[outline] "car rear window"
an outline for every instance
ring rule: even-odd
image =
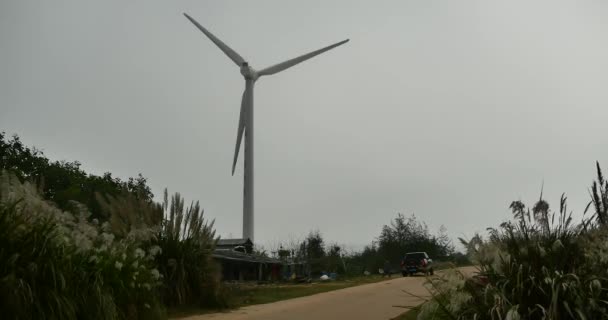
[[[407,253],[405,259],[412,259],[421,260],[426,258],[425,254],[423,253],[409,253],[408,255]]]

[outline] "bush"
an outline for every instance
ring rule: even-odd
[[[152,202],[153,196],[146,179],[140,174],[135,178],[130,178],[124,181],[111,175],[108,171],[101,176],[88,174],[82,170],[78,161],[52,161],[45,157],[44,153],[38,149],[25,146],[16,134],[12,138],[7,139],[4,132],[0,132],[0,169],[8,170],[22,181],[36,182],[40,187],[40,194],[44,199],[53,201],[56,206],[64,210],[69,210],[72,202],[76,201],[86,206],[94,218],[106,220],[107,216],[103,215],[99,204],[96,198],[98,194],[117,196],[125,192],[145,201]]]
[[[227,307],[227,303],[225,295],[220,283],[219,267],[212,257],[217,240],[213,228],[213,221],[209,223],[204,219],[199,203],[193,203],[184,210],[184,199],[177,193],[171,197],[170,203],[165,189],[162,207],[164,214],[164,221],[156,242],[162,250],[156,260],[160,270],[165,277],[165,284],[163,288],[163,297],[166,304],[172,306]]]
[[[17,135],[7,140],[4,133],[0,132],[0,233],[0,308],[8,318],[31,319],[133,319],[140,318],[151,319],[164,317],[164,307],[161,301],[170,306],[226,307],[229,291],[220,286],[218,267],[212,257],[216,241],[213,224],[206,221],[198,203],[193,204],[184,211],[184,201],[177,193],[173,196],[170,204],[166,190],[163,204],[154,203],[152,193],[143,176],[122,181],[108,173],[98,176],[85,173],[78,162],[49,161],[40,150],[24,146]]]
[[[154,262],[163,277],[163,284],[160,290],[160,297],[167,306],[180,309],[192,307],[204,307],[225,308],[228,304],[227,292],[220,283],[219,267],[213,259],[212,254],[217,240],[213,228],[213,221],[209,222],[204,219],[204,213],[198,202],[185,207],[183,198],[177,193],[170,197],[165,189],[163,203],[157,204],[135,196],[129,192],[124,192],[118,196],[104,195],[97,195],[103,214],[109,217],[108,222],[113,234],[120,239],[125,238],[128,234],[135,233],[139,230],[152,230],[153,236],[148,235],[148,239],[143,242],[149,247],[157,248]]]
[[[101,226],[95,221],[88,221],[90,213],[77,204],[73,204],[77,214],[62,211],[42,199],[37,190],[28,183],[23,184],[15,177],[3,171],[0,176],[0,308],[7,319],[147,319],[162,318],[164,314],[163,308],[157,298],[156,290],[160,283],[160,274],[154,267],[154,248],[146,253],[140,246],[153,234],[148,230],[139,230],[130,233],[123,239],[115,241],[107,223]]]
[[[445,281],[441,279],[431,280],[433,299],[422,308],[419,319],[435,318],[444,319],[608,319],[608,231],[603,218],[606,188],[599,188],[594,184],[592,200],[597,211],[593,217],[574,224],[566,205],[566,197],[562,196],[558,213],[551,213],[549,204],[541,198],[530,210],[520,201],[515,201],[511,205],[515,220],[503,223],[498,229],[491,228],[489,239],[485,241],[478,235],[468,242],[464,241],[473,261],[480,267],[480,276],[467,281]],[[599,185],[604,185],[598,165]]]

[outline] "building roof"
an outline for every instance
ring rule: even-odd
[[[256,255],[243,253],[229,249],[216,249],[213,254],[213,258],[239,261],[257,263],[281,264],[283,263],[281,260],[273,258]]]
[[[218,241],[217,246],[229,246],[248,245],[253,245],[252,241],[248,238],[246,239],[221,239]]]

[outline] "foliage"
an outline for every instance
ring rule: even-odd
[[[383,256],[379,251],[375,243],[373,243],[365,247],[361,252],[354,253],[346,259],[347,268],[349,275],[358,275],[362,274],[366,271],[370,271],[375,270],[382,267],[386,259]]]
[[[332,244],[328,246],[326,251],[326,255],[324,263],[324,269],[330,272],[335,272],[339,274],[344,274],[346,271],[346,266],[344,260],[342,256],[342,248],[336,244]]]
[[[203,212],[198,201],[185,208],[184,200],[178,192],[170,197],[165,188],[162,204],[156,204],[139,198],[128,192],[124,192],[117,196],[97,195],[103,213],[110,217],[108,223],[117,238],[121,238],[132,231],[147,227],[154,230],[154,237],[150,240],[149,245],[158,247],[155,263],[163,276],[164,282],[160,292],[162,299],[166,305],[173,308],[202,307],[227,307],[226,292],[219,282],[219,272],[218,267],[211,257],[217,240],[213,228],[213,221],[208,222],[204,218]]]
[[[17,176],[22,182],[28,180],[40,185],[45,199],[53,201],[60,209],[71,210],[71,204],[75,201],[84,205],[91,211],[92,217],[101,220],[108,219],[102,213],[100,205],[96,200],[97,194],[117,196],[125,192],[131,193],[136,197],[151,203],[153,196],[151,190],[147,184],[147,180],[140,174],[135,178],[129,178],[126,182],[114,177],[107,172],[100,176],[85,173],[81,168],[80,162],[52,161],[45,157],[43,152],[35,148],[31,148],[24,145],[16,134],[11,139],[7,139],[4,132],[0,132],[0,169],[8,170]]]
[[[375,242],[370,245],[365,247],[363,251],[348,258],[348,264],[352,266],[351,270],[361,273],[365,270],[377,270],[382,267],[387,259],[395,270],[403,257],[407,252],[424,251],[428,253],[434,260],[440,260],[453,261],[454,248],[449,238],[446,233],[446,228],[442,226],[436,236],[431,234],[426,224],[419,221],[414,214],[407,219],[403,214],[399,213],[389,225],[384,225],[379,236]]]
[[[597,181],[594,181],[591,188],[591,196],[592,200],[591,203],[593,204],[595,211],[594,215],[598,223],[603,226],[608,224],[608,181],[604,180],[604,178],[600,167],[599,162],[596,162],[597,174]]]
[[[422,305],[419,311],[418,318],[423,319],[435,317],[436,318],[449,318],[453,314],[457,314],[463,311],[464,305],[472,300],[472,295],[465,290],[463,290],[467,284],[464,275],[454,269],[449,269],[439,276],[430,278],[426,286],[434,292],[434,299]]]
[[[213,221],[209,222],[203,218],[203,213],[198,202],[192,204],[185,209],[184,200],[179,193],[174,194],[169,202],[167,190],[165,190],[162,208],[164,219],[157,242],[162,250],[156,261],[162,273],[165,277],[165,285],[163,289],[163,297],[168,306],[182,306],[187,305],[225,307],[227,303],[224,296],[224,292],[219,282],[220,278],[218,267],[211,257],[217,241],[213,227]]]
[[[300,260],[306,262],[309,268],[309,273],[313,275],[319,275],[322,271],[326,271],[324,267],[324,261],[326,256],[324,239],[323,238],[319,231],[311,231],[304,241],[300,245],[297,255]]]
[[[351,277],[346,280],[340,279],[335,281],[300,284],[292,284],[279,283],[275,284],[253,285],[240,283],[238,284],[229,284],[231,292],[231,297],[235,306],[243,306],[267,303],[296,298],[336,290],[347,288],[359,285],[378,282],[384,279],[377,275],[366,277],[360,275],[356,277]]]
[[[114,196],[107,194],[104,195],[97,193],[96,196],[97,201],[104,216],[108,217],[108,222],[112,232],[117,238],[123,238],[134,230],[145,228],[154,228],[156,232],[160,231],[160,227],[163,221],[163,208],[161,204],[156,203],[142,199],[127,191],[123,191],[121,194]]]
[[[89,175],[82,171],[78,162],[51,162],[38,149],[25,147],[16,135],[8,139],[0,132],[0,232],[0,307],[9,315],[21,319],[85,319],[158,318],[164,315],[162,302],[171,307],[226,307],[228,290],[220,285],[218,267],[211,257],[217,241],[212,223],[205,220],[198,201],[185,208],[183,198],[177,193],[169,199],[166,189],[162,205],[152,201],[153,196],[143,176],[122,181],[108,173],[101,176]]]
[[[433,287],[434,299],[420,312],[419,319],[441,318],[446,319],[604,319],[608,317],[608,231],[603,217],[606,190],[601,172],[598,164],[598,181],[592,185],[592,199],[596,212],[592,217],[575,224],[567,207],[566,197],[561,195],[559,211],[552,212],[548,203],[541,197],[530,210],[520,200],[511,203],[514,220],[505,222],[498,228],[489,228],[489,238],[484,241],[478,234],[470,241],[463,241],[475,263],[479,265],[481,277],[460,283]]]
[[[78,211],[77,215],[63,211],[42,199],[37,190],[29,183],[22,183],[14,176],[2,170],[0,177],[0,306],[5,318],[24,319],[151,319],[163,317],[163,309],[155,292],[160,283],[160,273],[154,267],[154,247],[147,252],[140,246],[151,239],[153,233],[148,229],[133,230],[120,240],[115,239],[107,223],[101,225],[95,220],[90,220],[90,214],[82,205],[72,204]]]
[[[378,239],[378,252],[390,261],[397,262],[401,260],[406,252],[419,251],[425,251],[432,257],[447,256],[453,252],[453,247],[449,239],[445,233],[445,227],[442,226],[438,236],[431,235],[426,224],[418,221],[414,214],[406,219],[402,214],[398,214],[396,218],[392,221],[390,225],[385,225]]]

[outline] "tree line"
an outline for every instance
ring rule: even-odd
[[[436,234],[431,233],[427,225],[414,215],[407,217],[399,212],[396,217],[388,224],[383,226],[378,236],[361,251],[348,252],[341,246],[337,244],[328,244],[319,231],[312,231],[301,241],[292,242],[289,246],[280,248],[276,251],[278,256],[287,257],[296,262],[305,264],[311,276],[317,276],[323,273],[333,273],[352,275],[360,275],[367,271],[374,274],[388,261],[395,271],[399,268],[400,261],[407,252],[424,251],[436,261],[447,261],[459,264],[467,264],[468,260],[464,254],[456,252],[451,240],[447,234],[447,229],[442,225]]]
[[[96,198],[98,194],[114,197],[124,193],[130,194],[143,201],[152,203],[154,195],[147,184],[147,180],[141,173],[134,177],[130,177],[126,180],[115,177],[108,171],[100,176],[86,173],[81,167],[81,163],[77,161],[50,161],[40,149],[24,145],[18,136],[7,137],[5,132],[0,132],[0,169],[8,170],[22,181],[31,181],[39,187],[42,195],[45,199],[54,202],[60,209],[69,210],[72,203],[77,202],[86,206],[91,212],[92,218],[104,221],[109,218]]]

